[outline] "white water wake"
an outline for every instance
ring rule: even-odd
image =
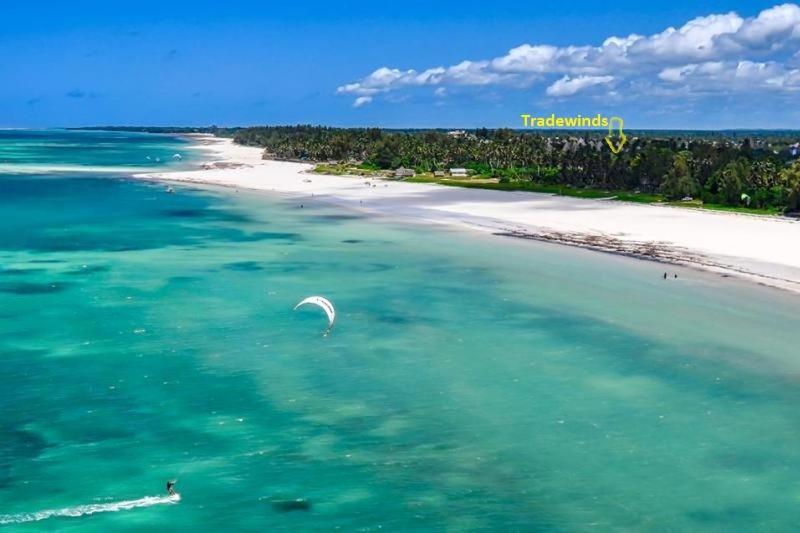
[[[165,504],[174,504],[180,501],[180,495],[170,496],[149,496],[138,499],[106,503],[81,505],[74,507],[41,511],[33,513],[23,513],[8,515],[0,515],[0,525],[16,524],[39,521],[55,517],[79,517],[99,513],[120,511]]]

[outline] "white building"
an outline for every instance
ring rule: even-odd
[[[463,168],[451,168],[449,171],[451,176],[454,177],[467,177],[468,175],[467,169]]]
[[[413,177],[415,176],[415,171],[412,169],[408,169],[403,167],[399,167],[401,168],[396,169],[394,174],[396,178],[400,178]]]

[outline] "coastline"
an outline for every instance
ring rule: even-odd
[[[693,267],[727,276],[733,276],[800,294],[800,249],[790,245],[800,241],[800,221],[773,217],[575,198],[538,193],[480,190],[349,176],[336,176],[310,173],[314,165],[305,163],[263,160],[261,148],[236,145],[230,140],[203,134],[187,135],[209,158],[198,170],[134,174],[135,178],[212,185],[254,190],[294,197],[308,198],[370,213],[410,218],[418,222],[449,224],[502,236],[556,243],[665,263]]]

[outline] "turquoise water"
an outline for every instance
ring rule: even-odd
[[[183,168],[200,157],[199,151],[186,140],[168,136],[118,132],[43,130],[0,130],[0,174],[12,173],[73,172],[126,172],[158,171]]]
[[[230,191],[176,186],[176,194],[165,194],[162,186],[111,174],[5,174],[0,177],[0,464],[0,523],[15,531],[135,531],[163,526],[176,531],[274,530],[417,531],[571,531],[598,530],[697,531],[794,530],[800,518],[800,409],[800,359],[797,348],[800,302],[795,296],[693,271],[556,246],[399,223],[315,203]],[[322,311],[291,308],[312,293],[329,297],[338,309],[337,325],[327,338]],[[163,499],[165,480],[177,478],[181,501]],[[129,163],[72,154],[85,165]],[[151,153],[150,138],[143,138],[141,151],[132,141],[128,154]],[[664,269],[680,274],[678,279],[662,280]]]

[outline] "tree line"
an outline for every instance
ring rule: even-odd
[[[796,211],[800,208],[800,164],[797,159],[798,149],[792,134],[750,135],[742,138],[717,134],[665,135],[656,132],[632,135],[622,152],[616,156],[605,146],[602,134],[594,132],[561,132],[537,133],[503,129],[482,129],[458,132],[406,130],[346,129],[302,125],[242,128],[234,132],[234,142],[265,148],[265,158],[326,162],[345,162],[377,169],[413,168],[418,172],[431,172],[456,167],[469,168],[477,175],[496,177],[503,181],[525,180],[578,187],[658,193],[671,200],[693,197],[708,203]]]

